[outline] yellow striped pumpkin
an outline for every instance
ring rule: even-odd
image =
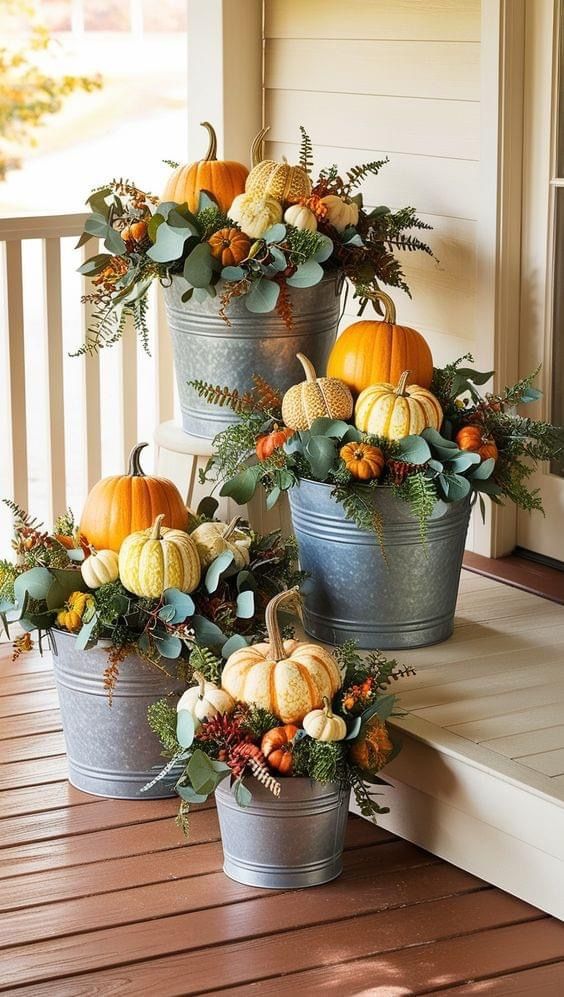
[[[332,654],[319,645],[295,640],[282,640],[276,616],[277,610],[282,603],[296,598],[297,589],[276,594],[269,603],[266,612],[266,623],[269,639],[268,643],[259,643],[236,651],[228,659],[222,674],[222,688],[238,701],[255,704],[271,712],[285,724],[299,724],[307,714],[323,705],[324,697],[331,701],[342,684],[339,668]]]
[[[161,526],[164,517],[161,513],[156,519],[151,529],[133,532],[123,541],[119,554],[119,571],[121,582],[127,590],[141,597],[158,599],[166,588],[176,588],[188,593],[195,590],[200,580],[201,572],[200,561],[195,543],[189,535],[183,531],[165,528]]]
[[[397,386],[387,383],[375,384],[363,390],[357,400],[355,408],[355,424],[360,431],[392,440],[396,440],[409,435],[417,435],[427,428],[440,429],[443,417],[442,408],[437,398],[428,390],[418,385],[406,385],[410,371],[404,371]]]

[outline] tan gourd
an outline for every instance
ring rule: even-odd
[[[299,724],[311,710],[321,707],[324,697],[331,700],[341,685],[341,675],[337,664],[332,654],[324,648],[314,643],[294,640],[282,640],[277,618],[278,608],[286,602],[296,600],[297,588],[277,594],[271,599],[266,610],[266,625],[269,639],[267,643],[258,643],[234,652],[229,658],[222,672],[222,686],[235,700],[247,703],[253,703],[268,710],[286,724]]]
[[[256,136],[251,147],[251,160],[252,168],[247,178],[245,186],[246,191],[256,196],[271,196],[283,204],[296,204],[303,198],[307,198],[311,193],[311,181],[306,171],[300,165],[290,165],[284,157],[282,163],[262,159],[262,147],[265,136],[270,128],[265,126]]]
[[[282,404],[282,414],[285,425],[294,430],[307,430],[316,418],[323,417],[346,420],[351,417],[353,410],[353,399],[349,388],[337,378],[317,377],[312,362],[300,352],[297,356],[305,372],[306,380],[289,388],[284,396]]]
[[[90,589],[96,589],[106,584],[116,581],[119,577],[119,562],[117,553],[112,550],[102,550],[94,554],[90,554],[81,565],[81,573],[83,579]]]
[[[407,385],[409,371],[404,371],[397,386],[387,383],[375,384],[361,392],[355,405],[355,424],[360,431],[392,440],[399,439],[409,435],[418,435],[428,428],[439,430],[442,423],[443,413],[439,401],[430,391],[417,385]]]
[[[337,195],[328,195],[321,198],[320,203],[326,208],[326,220],[340,233],[344,232],[347,227],[357,225],[359,216],[359,206],[354,202],[345,200]]]
[[[217,522],[206,522],[197,527],[190,535],[196,546],[202,567],[204,571],[218,556],[227,551],[232,552],[234,559],[231,566],[235,572],[249,565],[251,539],[250,535],[236,528],[240,517],[236,517],[228,524]]]
[[[231,204],[228,214],[231,219],[236,222],[247,236],[253,239],[261,238],[270,227],[282,220],[282,206],[274,197],[251,192],[238,195]]]
[[[235,705],[234,701],[228,693],[211,682],[207,681],[201,673],[195,672],[193,676],[197,684],[184,692],[177,704],[177,711],[186,710],[191,714],[194,720],[196,729],[205,718],[210,719],[219,715],[232,712]]]
[[[316,740],[327,742],[331,742],[343,740],[346,737],[347,731],[346,721],[342,718],[333,714],[329,700],[325,698],[323,708],[312,711],[305,716],[303,720],[303,728],[310,737]]]

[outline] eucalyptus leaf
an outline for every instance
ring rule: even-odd
[[[208,208],[213,208],[217,209],[218,207],[217,201],[213,197],[213,195],[209,192],[205,190],[201,190],[199,194],[198,209],[198,213]]]
[[[226,642],[221,649],[222,658],[226,659],[236,651],[248,646],[248,642],[244,636],[239,634],[233,634]]]
[[[18,606],[22,606],[26,591],[30,598],[37,601],[45,600],[48,592],[54,580],[53,576],[47,568],[43,567],[35,567],[17,576],[14,583],[14,595]]]
[[[210,759],[208,755],[198,748],[192,754],[186,766],[186,772],[196,793],[207,793],[208,796],[230,772],[229,766],[224,763]],[[212,788],[209,788],[211,782]]]
[[[171,623],[175,615],[175,611],[174,606],[170,605],[163,605],[158,611],[159,619],[166,623]]]
[[[326,417],[318,417],[312,423],[310,429],[311,436],[319,436],[330,437],[341,440],[351,428],[349,424],[342,420],[337,420]]]
[[[427,427],[420,435],[432,446],[439,446],[459,452],[457,445],[452,441],[444,437],[435,429],[431,427]]]
[[[166,588],[163,593],[164,605],[162,609],[172,610],[172,615],[166,618],[165,622],[169,622],[174,624],[183,623],[186,619],[194,614],[196,609],[195,604],[190,595],[175,588]]]
[[[314,254],[313,259],[320,264],[328,260],[332,255],[334,247],[332,240],[327,235],[320,235],[320,243]]]
[[[111,254],[97,254],[81,265],[77,272],[85,276],[94,276],[104,270],[108,263],[112,258]]]
[[[213,519],[219,507],[219,503],[217,499],[209,495],[203,497],[197,506],[196,515],[200,517],[204,517],[207,519]]]
[[[252,619],[255,613],[255,603],[253,590],[249,589],[243,591],[238,594],[236,602],[236,616],[240,619]]]
[[[191,624],[194,631],[197,642],[212,649],[221,648],[227,640],[226,636],[216,624],[201,615],[195,615],[192,619]]]
[[[249,807],[252,803],[252,795],[248,788],[244,784],[240,777],[234,782],[233,791],[237,804],[242,807]]]
[[[480,455],[471,451],[464,451],[464,452],[448,461],[448,469],[458,473],[463,473],[471,467],[480,463]]]
[[[295,273],[286,279],[286,283],[292,287],[304,288],[313,286],[319,283],[324,275],[323,269],[315,259],[311,259],[299,265]]]
[[[75,650],[85,650],[95,645],[97,641],[95,634],[96,628],[99,621],[96,612],[92,617],[89,622],[83,624],[76,638],[75,645]]]
[[[189,748],[194,740],[195,732],[195,727],[194,718],[190,711],[185,709],[180,709],[177,714],[176,735],[179,744],[184,748]]]
[[[287,261],[283,252],[277,246],[270,246],[270,254],[272,259],[269,265],[274,272],[281,272],[287,268]]]
[[[267,494],[265,502],[267,510],[271,510],[275,505],[279,498],[281,493],[280,487],[274,486]]]
[[[258,592],[258,585],[254,575],[250,570],[244,568],[237,573],[236,581],[237,591],[240,592],[250,588],[253,592]]]
[[[306,455],[309,461],[313,476],[318,480],[322,481],[326,479],[331,469],[335,466],[337,458],[337,452],[334,443],[330,438],[324,437],[312,437],[308,442],[306,446]]]
[[[281,223],[277,223],[269,228],[264,234],[263,237],[264,241],[268,244],[276,242],[280,242],[286,238],[286,226]]]
[[[469,480],[461,475],[454,473],[445,472],[439,476],[438,480],[442,486],[445,493],[445,497],[451,502],[456,502],[462,500],[469,494],[471,487]]]
[[[225,266],[221,271],[221,276],[224,280],[229,281],[238,281],[245,277],[245,271],[242,267],[238,266]]]
[[[209,796],[209,794],[196,793],[194,789],[190,786],[182,786],[177,783],[175,787],[175,790],[180,797],[182,799],[190,804],[200,804],[206,802]]]
[[[159,212],[152,215],[148,223],[147,228],[147,233],[150,240],[153,244],[156,240],[158,227],[165,221],[164,216]]]
[[[259,280],[253,283],[250,291],[245,296],[245,303],[248,310],[254,313],[269,313],[275,308],[280,292],[280,286],[275,282],[262,277]]]
[[[206,589],[209,594],[213,594],[217,589],[222,573],[233,563],[234,557],[234,553],[230,550],[226,550],[216,558],[212,562],[207,570],[204,581]]]
[[[360,731],[362,720],[360,716],[354,718],[348,727],[348,732],[344,740],[354,740],[358,735]]]
[[[243,505],[247,503],[255,493],[259,479],[263,473],[260,465],[254,465],[245,469],[224,483],[220,491],[220,496],[233,498],[236,503]]]
[[[212,261],[211,248],[208,243],[198,243],[187,258],[184,264],[183,275],[186,280],[195,288],[204,288],[209,285],[213,274],[213,266]]]
[[[82,576],[79,568],[52,568],[49,569],[52,576],[52,583],[46,596],[46,602],[49,610],[61,609],[74,591],[88,592],[88,587]]]
[[[422,437],[417,435],[409,435],[397,441],[399,450],[399,458],[406,463],[419,464],[424,464],[432,457],[431,452],[428,445]]]
[[[362,440],[363,434],[354,426],[348,426],[347,432],[343,437],[341,441],[344,444],[350,442],[358,442]]]
[[[156,643],[157,650],[162,657],[174,660],[180,656],[182,649],[182,641],[176,635],[170,634],[163,634],[162,636],[158,633],[154,631],[153,636]]]
[[[490,478],[496,463],[495,459],[490,457],[483,461],[476,467],[471,476],[472,480],[485,480]]]
[[[169,226],[167,222],[163,222],[158,228],[156,232],[156,239],[154,245],[148,250],[146,255],[154,261],[164,263],[176,261],[182,257],[185,245],[192,233],[189,228],[175,229]]]

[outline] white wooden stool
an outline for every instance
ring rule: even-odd
[[[211,492],[212,485],[199,483],[199,471],[204,469],[212,452],[212,441],[188,435],[172,420],[159,425],[155,433],[156,464],[157,474],[173,481],[185,499],[188,507],[195,511],[200,500]],[[214,494],[219,502],[218,517],[226,522],[237,515],[247,520],[252,529],[261,535],[280,529],[285,536],[291,535],[292,527],[287,497],[282,495],[272,510],[267,510],[263,490],[259,490],[246,506],[240,506],[231,499],[219,497],[218,490]]]

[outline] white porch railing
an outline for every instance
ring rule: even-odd
[[[41,494],[40,514],[51,520],[73,500],[76,507],[104,470],[104,451],[112,451],[105,473],[119,473],[140,429],[151,436],[157,423],[172,418],[174,407],[173,366],[161,295],[156,295],[151,306],[151,359],[146,358],[132,328],[127,330],[122,342],[102,356],[68,358],[82,343],[90,318],[89,304],[79,304],[86,282],[75,272],[81,255],[71,249],[83,228],[84,214],[71,214],[0,219],[0,293],[3,315],[0,404],[5,406],[1,437],[2,495],[9,494],[27,510],[31,498]],[[98,251],[93,239],[81,250],[83,259]]]

